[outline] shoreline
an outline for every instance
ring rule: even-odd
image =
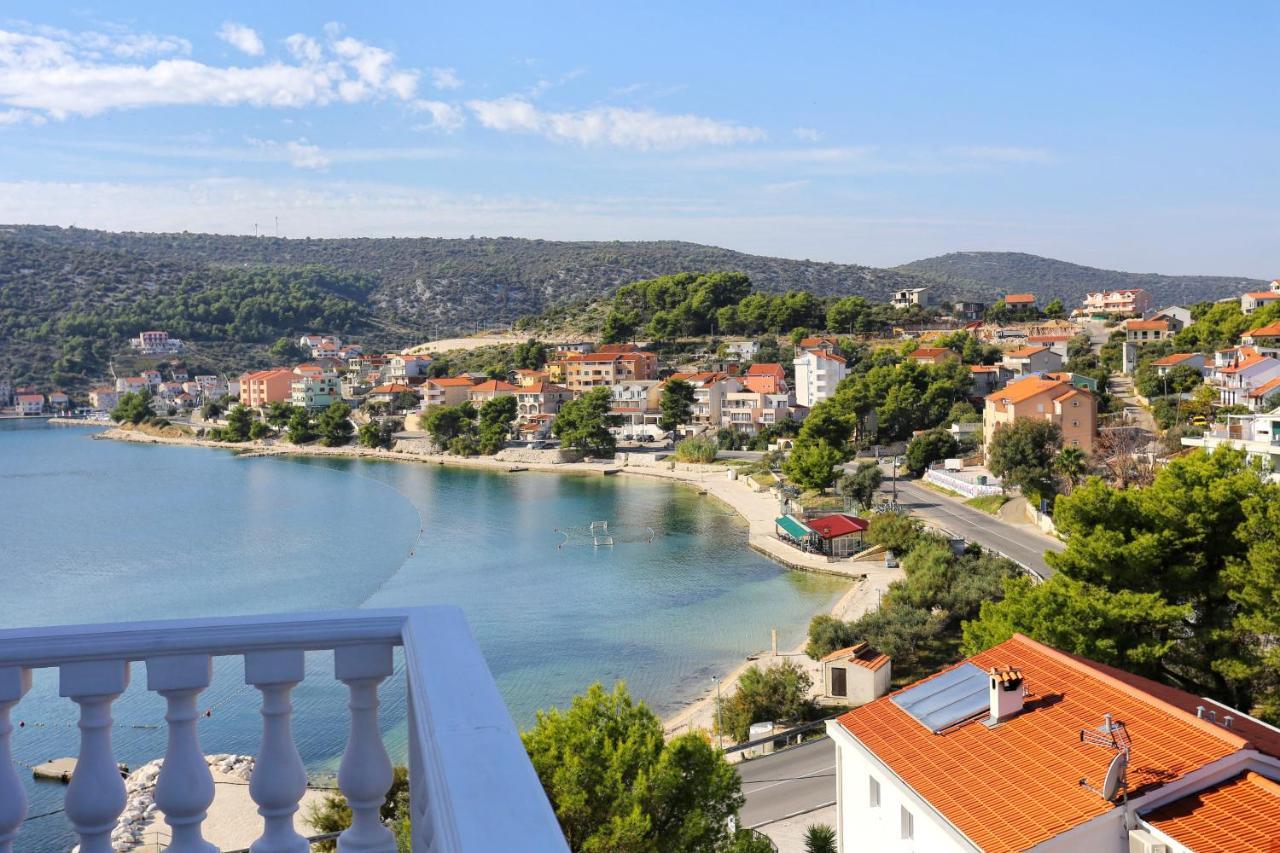
[[[585,476],[626,475],[666,480],[698,489],[699,493],[724,505],[748,524],[747,547],[788,570],[825,574],[847,579],[853,583],[830,608],[823,608],[811,615],[828,613],[847,619],[861,614],[900,570],[885,570],[882,563],[843,561],[831,564],[824,557],[793,550],[772,535],[777,508],[773,495],[754,491],[744,478],[729,479],[727,467],[684,463],[635,465],[612,461],[548,463],[499,461],[486,457],[460,457],[452,455],[363,448],[352,445],[336,447],[282,445],[260,441],[231,444],[195,437],[158,435],[117,426],[110,426],[93,438],[147,444],[182,446],[229,450],[243,457],[296,456],[329,457],[424,464],[516,473],[512,470]],[[669,736],[688,729],[711,729],[715,692],[710,690],[663,717],[664,732]],[[751,666],[797,657],[815,667],[803,654],[805,643],[774,657],[770,650],[750,653],[744,661],[717,679],[720,684],[735,685],[741,673]],[[105,426],[81,422],[74,425]]]

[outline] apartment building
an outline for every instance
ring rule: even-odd
[[[292,402],[292,382],[299,377],[291,370],[283,368],[246,373],[239,377],[240,391],[240,403],[250,407],[261,407],[273,402]]]
[[[517,400],[517,418],[521,421],[529,420],[538,415],[553,415],[559,412],[561,406],[574,397],[567,388],[547,382],[537,382],[529,385],[517,385],[514,393]]]
[[[476,384],[468,377],[443,377],[427,380],[422,386],[425,407],[448,406],[458,405],[468,400],[471,388]]]
[[[1097,427],[1097,399],[1090,393],[1060,379],[1035,376],[1031,376],[1013,382],[986,396],[983,422],[984,446],[989,448],[996,429],[1003,424],[1010,424],[1020,417],[1051,421],[1061,428],[1064,446],[1077,447],[1087,453],[1092,453]]]
[[[1250,461],[1257,462],[1270,479],[1280,483],[1280,407],[1269,412],[1244,415],[1225,415],[1225,423],[1215,423],[1201,436],[1181,438],[1183,446],[1202,447],[1210,451],[1222,446],[1228,446],[1245,452]]]
[[[1151,295],[1143,289],[1115,289],[1087,293],[1082,304],[1083,313],[1093,315],[1117,314],[1122,315],[1132,314],[1141,317],[1151,309]]]
[[[1013,374],[1020,377],[1059,370],[1063,367],[1063,358],[1050,347],[1041,345],[1028,345],[1005,353],[1002,359],[1002,365]]]
[[[570,354],[562,359],[548,364],[548,377],[552,382],[563,385],[575,393],[584,392],[596,387],[610,386],[622,381],[657,379],[657,357],[652,353],[637,351]]]
[[[809,408],[833,395],[839,383],[849,373],[845,359],[834,352],[834,347],[828,343],[816,347],[802,350],[794,360],[795,392],[796,402],[800,405]]]
[[[1252,347],[1242,346],[1216,352],[1208,382],[1217,392],[1219,406],[1244,405],[1254,411],[1261,411],[1268,407],[1267,402],[1272,396],[1280,392],[1280,383],[1275,382],[1280,376],[1280,358],[1266,355]]]
[[[611,430],[618,436],[646,439],[662,438],[666,434],[659,427],[661,391],[664,383],[657,380],[632,380],[618,383],[611,387],[610,413],[618,417],[618,425]]]
[[[343,399],[342,385],[337,376],[300,376],[295,378],[291,385],[291,401],[293,405],[311,410],[322,410]]]
[[[721,426],[723,409],[727,395],[743,391],[743,386],[740,379],[724,373],[714,372],[675,373],[669,378],[684,380],[694,387],[694,399],[692,423],[695,427],[717,429]]]

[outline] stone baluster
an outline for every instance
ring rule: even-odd
[[[378,721],[378,685],[392,672],[393,652],[391,645],[344,646],[335,650],[335,677],[349,687],[350,728],[348,741],[339,769],[338,783],[352,810],[352,824],[339,838],[338,853],[395,853],[396,845],[393,835],[380,821],[380,809],[393,780],[392,766],[382,742]]]
[[[304,679],[305,667],[304,653],[301,649],[252,652],[245,654],[245,682],[256,687],[262,694],[263,736],[250,785],[250,794],[264,820],[264,831],[250,848],[251,853],[307,853],[310,844],[295,831],[294,818],[301,797],[305,794],[307,779],[304,767],[292,735],[290,692]]]
[[[198,742],[197,723],[198,717],[197,700],[200,693],[210,685],[212,672],[210,655],[170,655],[146,660],[148,688],[164,697],[167,703],[168,742],[164,762],[157,780],[154,799],[171,830],[171,840],[167,849],[173,853],[216,853],[217,847],[203,839],[201,827],[214,796],[214,786],[211,773]]]
[[[426,817],[428,791],[422,757],[423,744],[416,720],[415,707],[412,691],[408,691],[407,712],[409,740],[409,765],[411,828],[412,843],[414,851],[430,851],[433,840],[433,825]]]
[[[111,736],[111,705],[129,683],[129,664],[125,661],[93,661],[64,664],[60,668],[59,694],[75,702],[80,707],[80,746],[76,766],[65,796],[65,814],[80,837],[79,853],[113,853],[111,833],[126,801],[125,785],[113,754]]]
[[[24,787],[14,767],[12,756],[10,710],[29,691],[31,684],[30,670],[16,667],[2,667],[0,671],[0,853],[11,853],[13,845],[25,819],[28,805]]]

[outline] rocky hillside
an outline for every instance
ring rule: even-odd
[[[1140,288],[1147,290],[1158,305],[1179,304],[1224,298],[1264,286],[1263,282],[1253,279],[1218,276],[1177,276],[1124,272],[1095,268],[1029,254],[1008,252],[956,252],[937,257],[916,261],[897,267],[901,272],[921,275],[938,281],[945,293],[962,294],[972,291],[978,299],[982,294],[1032,291],[1039,295],[1042,303],[1056,297],[1069,306],[1077,305],[1087,292],[1107,289]]]

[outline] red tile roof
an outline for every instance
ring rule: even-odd
[[[807,525],[818,533],[820,537],[827,540],[837,537],[865,531],[868,527],[868,522],[858,517],[842,513],[834,513],[806,520]]]
[[[1146,821],[1196,853],[1277,853],[1280,849],[1280,785],[1250,770],[1207,789],[1171,802],[1143,816]]]
[[[1280,336],[1280,321],[1279,321],[1251,330],[1245,334],[1249,337],[1275,337]]]
[[[472,393],[516,392],[520,390],[519,386],[513,385],[504,381],[491,379],[476,385],[471,388]]]
[[[516,387],[516,393],[523,394],[564,393],[569,393],[568,389],[552,383],[539,381],[526,386],[520,386]]]
[[[1036,300],[1035,295],[1030,293],[1020,293],[1016,294],[1009,294],[1004,297],[1004,301],[1006,305],[1015,304],[1033,304]]]
[[[1077,782],[1082,778],[1100,783],[1111,757],[1107,750],[1080,742],[1080,730],[1097,728],[1107,712],[1124,724],[1134,746],[1128,773],[1130,797],[1157,788],[1247,746],[1244,738],[1118,678],[1095,665],[1018,635],[967,660],[982,669],[1013,665],[1023,673],[1028,694],[1024,710],[991,729],[976,719],[935,734],[886,696],[843,715],[838,722],[974,844],[988,853],[1010,853],[1030,848],[1117,807]]]
[[[891,661],[889,656],[872,649],[867,642],[863,641],[852,646],[834,651],[822,658],[821,662],[825,663],[841,659],[872,670],[877,670]]]
[[[760,394],[773,394],[780,393],[780,387],[779,380],[772,376],[756,375],[748,375],[740,379],[745,389],[752,392]]]
[[[388,383],[372,388],[369,394],[388,394],[413,393],[413,389],[407,385],[396,383]]]
[[[443,377],[428,380],[428,383],[441,387],[471,387],[475,384],[470,378],[464,377]]]
[[[807,351],[818,358],[837,362],[843,364],[847,360],[838,354],[812,349]]]
[[[987,395],[985,399],[998,403],[1007,400],[1012,403],[1018,403],[1042,393],[1049,392],[1064,391],[1071,387],[1065,383],[1058,380],[1045,379],[1037,376],[1031,376],[1008,384],[1005,388]]]
[[[1280,377],[1276,377],[1259,386],[1248,393],[1248,396],[1252,398],[1266,398],[1270,396],[1274,393],[1280,392]]]
[[[908,357],[914,359],[933,359],[952,352],[949,348],[929,347],[920,347],[910,353]]]
[[[1048,347],[1038,346],[1025,346],[1018,349],[1006,353],[1007,356],[1013,358],[1028,358],[1037,354],[1048,350]]]
[[[1179,364],[1198,355],[1197,353],[1176,353],[1154,360],[1152,366],[1174,366]]]
[[[1170,327],[1168,322],[1164,320],[1140,320],[1134,319],[1126,322],[1124,327],[1128,330],[1141,331],[1169,331]]]
[[[759,363],[750,365],[745,376],[760,376],[773,377],[780,381],[785,381],[785,370],[781,364],[775,363]]]
[[[1250,292],[1243,294],[1256,300],[1267,300],[1280,299],[1280,293],[1269,291],[1261,291],[1257,292]]]

